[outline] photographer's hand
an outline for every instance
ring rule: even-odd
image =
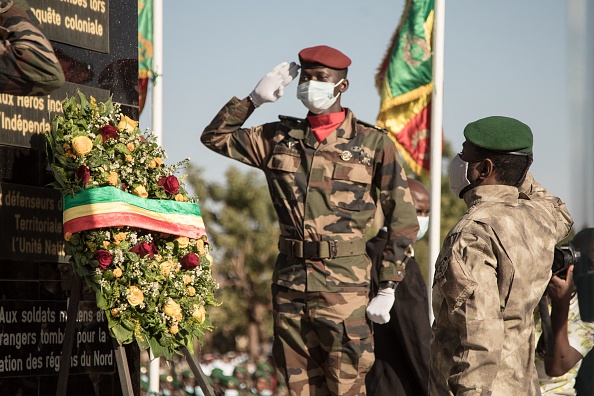
[[[574,266],[572,265],[568,267],[568,269],[564,280],[556,275],[553,275],[547,287],[547,293],[554,307],[560,307],[564,306],[568,307],[572,296],[575,290],[573,276]]]
[[[568,336],[568,329],[569,307],[574,291],[573,273],[574,267],[572,264],[567,271],[566,280],[554,275],[551,279],[547,288],[547,294],[551,301],[552,306],[551,315],[551,323],[553,335],[553,346],[547,346],[547,355],[545,359],[545,367],[546,373],[550,376],[559,376],[564,374],[572,368],[583,357],[580,353],[570,346]]]

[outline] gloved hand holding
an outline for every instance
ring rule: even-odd
[[[390,319],[390,311],[395,301],[395,289],[389,287],[385,288],[380,288],[376,296],[372,298],[366,310],[368,316],[370,320],[376,323],[381,324],[387,323]]]
[[[275,67],[262,78],[250,94],[249,97],[253,104],[257,107],[264,103],[275,101],[283,95],[284,87],[290,83],[297,75],[300,67],[294,62],[283,62]]]

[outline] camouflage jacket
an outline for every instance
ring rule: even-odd
[[[46,95],[53,90],[59,88],[64,82],[64,77],[62,69],[58,60],[54,53],[50,42],[41,31],[39,23],[31,11],[23,0],[18,1],[18,6],[11,1],[0,2],[0,92],[16,95]]]
[[[206,146],[218,153],[264,171],[279,223],[282,237],[301,241],[362,240],[375,215],[376,201],[380,204],[389,226],[390,239],[384,252],[381,280],[397,280],[396,263],[404,258],[404,249],[414,242],[418,228],[415,211],[407,180],[394,144],[385,133],[358,123],[352,112],[347,109],[345,121],[322,144],[317,141],[307,121],[286,117],[280,121],[250,128],[241,128],[249,113],[237,98],[232,98],[222,109],[202,134],[201,139]],[[303,291],[326,291],[335,292],[369,287],[371,260],[362,251],[361,255],[314,260],[294,258],[282,254],[278,257],[273,277],[276,284]]]
[[[517,188],[509,186],[480,186],[467,192],[464,197],[469,209],[447,235],[436,263],[432,302],[435,319],[431,344],[431,368],[430,395],[539,395],[539,385],[534,364],[535,342],[535,329],[532,314],[550,279],[554,246],[568,234],[573,223],[564,203],[546,192],[529,174],[520,194]]]

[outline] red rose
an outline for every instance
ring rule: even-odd
[[[110,138],[112,138],[117,139],[119,136],[117,128],[111,125],[106,125],[101,128],[100,128],[98,132],[102,137],[102,141],[105,142]]]
[[[75,172],[76,177],[84,184],[88,183],[90,179],[90,172],[89,168],[84,165],[81,165]]]
[[[180,260],[181,267],[186,270],[190,270],[200,265],[200,260],[198,256],[194,253],[192,252],[190,253],[189,253],[181,259]]]
[[[105,270],[112,262],[113,258],[111,254],[108,251],[104,250],[99,250],[95,253],[94,257],[98,262],[100,267]]]
[[[152,243],[143,242],[139,244],[130,249],[131,252],[135,253],[141,257],[143,259],[146,255],[150,258],[154,257],[155,254],[159,254],[157,249],[153,243]]]
[[[172,194],[177,194],[179,190],[179,184],[178,179],[173,175],[169,175],[171,176],[164,177],[160,179],[159,178],[158,185],[163,187],[167,193]]]

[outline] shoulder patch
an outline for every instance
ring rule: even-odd
[[[388,133],[388,130],[377,125],[366,122],[359,119],[356,119],[356,122],[366,127],[375,129],[383,133]]]

